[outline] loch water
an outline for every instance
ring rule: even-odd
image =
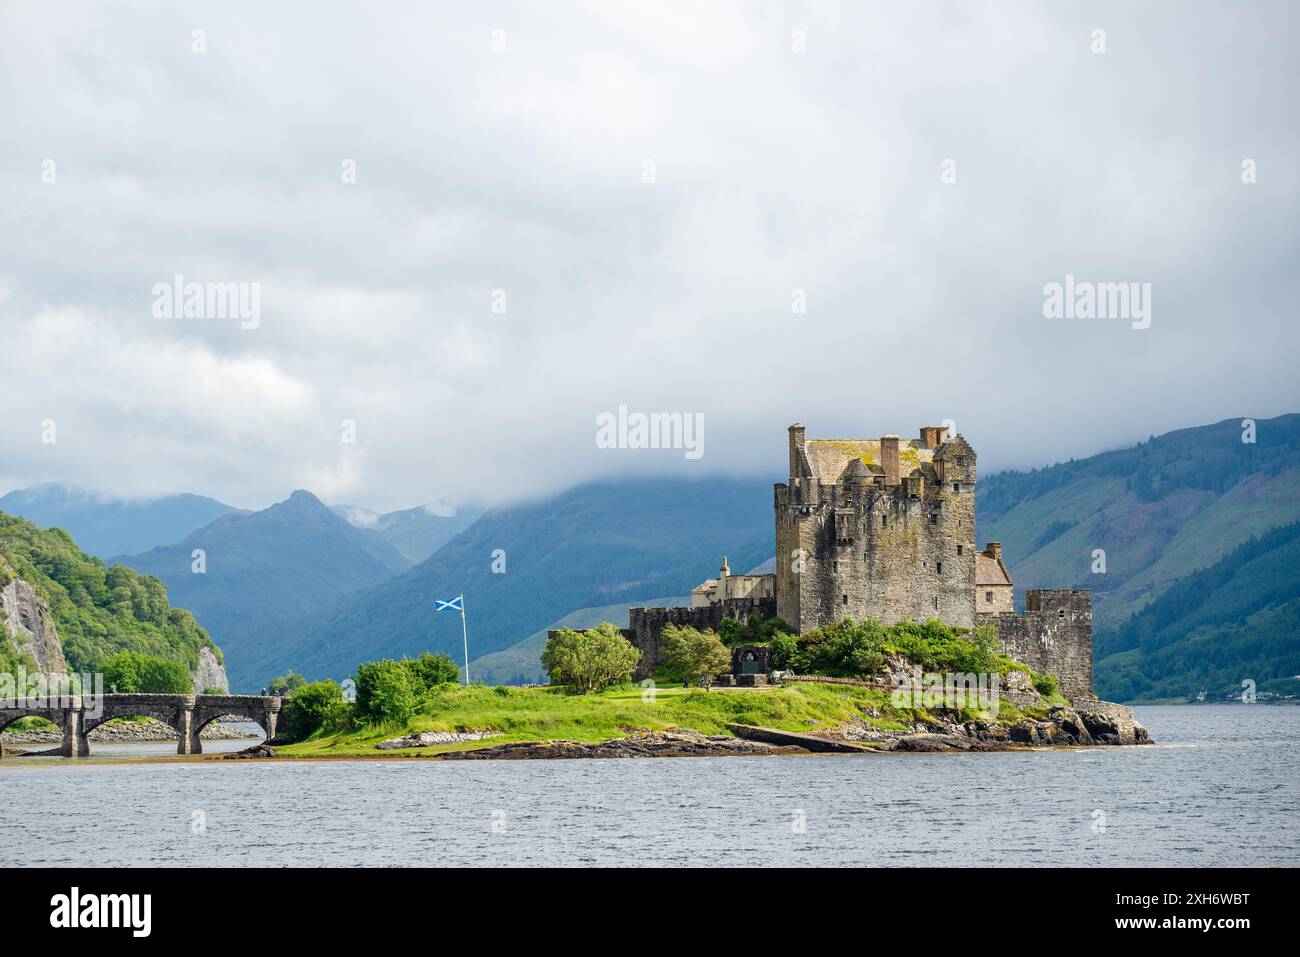
[[[90,758],[5,757],[0,763],[0,863],[5,866],[268,865],[673,865],[1223,866],[1300,865],[1300,708],[1284,705],[1141,706],[1134,711],[1157,743],[1148,746],[993,753],[528,761],[156,761],[175,745],[99,745]],[[240,741],[204,744],[209,752],[247,746]]]

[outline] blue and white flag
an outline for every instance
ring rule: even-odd
[[[463,611],[463,595],[447,600],[435,600],[436,604],[435,611],[450,610],[454,610]]]

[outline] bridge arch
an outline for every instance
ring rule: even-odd
[[[0,712],[0,735],[4,732],[9,726],[25,717],[39,717],[51,722],[62,732],[64,728],[64,717],[62,711],[40,708],[2,708]],[[3,757],[3,741],[0,739],[0,757]]]

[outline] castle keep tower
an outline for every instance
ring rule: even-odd
[[[975,504],[976,453],[960,435],[949,437],[944,426],[923,427],[915,440],[888,434],[877,439],[807,439],[801,423],[789,427],[789,481],[775,486],[777,614],[800,633],[846,618],[877,618],[887,624],[936,618],[951,626],[974,627],[976,608]]]

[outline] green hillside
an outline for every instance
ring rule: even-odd
[[[1097,634],[1094,645],[1098,694],[1120,700],[1188,697],[1203,689],[1212,696],[1241,693],[1243,679],[1255,681],[1257,693],[1297,694],[1300,686],[1300,574],[1300,522],[1274,529],[1237,547],[1216,563],[1181,580],[1120,627]]]
[[[129,650],[182,662],[192,671],[198,663],[199,649],[207,645],[220,661],[221,653],[188,610],[170,607],[164,583],[120,564],[108,566],[100,559],[84,554],[63,529],[42,530],[31,522],[0,511],[0,586],[7,585],[10,574],[5,565],[30,585],[48,605],[55,622],[67,663],[72,671],[95,671],[99,663],[118,651]],[[14,663],[6,632],[0,629],[0,642],[10,665]]]
[[[981,542],[1000,541],[1019,593],[1034,587],[1092,587],[1098,628],[1117,626],[1181,578],[1218,560],[1240,543],[1271,528],[1300,519],[1300,415],[1290,414],[1257,422],[1256,443],[1243,443],[1240,418],[1169,433],[1132,447],[1027,472],[1006,472],[982,478],[977,486],[978,531]],[[1106,573],[1092,573],[1095,549],[1105,550]]]

